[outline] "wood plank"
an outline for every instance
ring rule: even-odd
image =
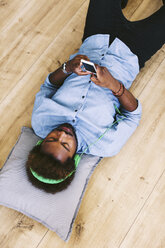
[[[133,16],[134,14],[142,3],[144,1],[142,0],[138,0],[134,1],[128,0],[127,6],[122,10],[125,17],[129,20],[131,20],[131,17],[133,20]]]
[[[128,234],[122,243],[120,247],[121,248],[133,248],[131,247],[137,248],[141,247],[146,248],[164,248],[165,246],[165,210],[164,212],[165,206],[165,172],[158,181],[158,183],[155,188],[141,212],[135,221]]]
[[[152,5],[150,0],[139,0],[133,1],[129,0],[127,5],[126,8],[123,9],[123,13],[124,15],[128,20],[133,21],[141,20],[149,16],[160,8],[161,5],[162,7],[162,0],[153,1],[152,3]]]
[[[15,18],[19,16],[24,8],[27,8],[26,4],[31,4],[32,1],[24,0],[21,1],[17,0],[1,0],[0,3],[0,32],[2,32],[6,27],[12,23]]]
[[[55,0],[44,1],[46,0],[41,0],[39,5],[35,0],[32,8],[30,4],[21,12],[22,16],[20,16],[13,22],[11,26],[6,29],[1,35],[1,43],[0,52],[2,56],[0,61],[1,73],[0,96],[0,101],[2,101],[10,92],[16,84],[43,53],[44,51],[54,39],[61,31],[62,27],[64,27],[80,7],[85,0],[76,1],[58,0],[57,4],[53,4]]]
[[[141,20],[149,16],[153,13],[157,11],[163,4],[162,5],[162,0],[153,1],[152,3],[152,5],[150,0],[142,0],[144,1],[139,1],[139,3],[138,7],[132,16],[130,20],[133,21]]]
[[[137,97],[142,93],[144,89],[148,84],[152,78],[154,74],[157,70],[162,62],[163,62],[165,57],[165,53],[164,48],[165,50],[165,45],[148,61],[147,61],[144,68],[142,68],[140,72],[134,81],[133,85],[131,87],[130,91],[134,93]]]
[[[30,247],[37,247],[38,244],[43,237],[47,232],[47,229],[37,222],[31,219],[16,211],[0,206],[0,219],[2,224],[0,226],[0,246],[4,248],[9,248],[9,247],[13,248],[28,247],[30,242]],[[33,237],[32,239],[29,237]]]

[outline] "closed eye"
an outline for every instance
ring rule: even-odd
[[[66,150],[70,152],[69,146],[68,143],[64,142],[61,142],[61,144]],[[56,138],[50,137],[52,138],[47,139],[45,142],[45,143],[52,142],[56,142],[59,140]]]
[[[68,143],[61,143],[62,145],[66,150],[70,152]]]
[[[52,138],[48,138],[48,139],[44,141],[47,142],[55,142],[59,140],[56,138],[50,137]]]

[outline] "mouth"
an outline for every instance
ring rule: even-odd
[[[75,131],[73,127],[71,127],[73,126],[67,123],[65,123],[61,125],[56,129],[59,129],[65,131],[71,135],[73,136],[74,135],[75,137]]]
[[[67,127],[63,126],[64,127],[60,127],[60,130],[65,131],[69,134],[73,136],[73,133],[71,129]]]

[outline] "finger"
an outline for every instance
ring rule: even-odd
[[[97,64],[95,64],[96,69],[100,68],[99,67],[99,65]]]
[[[92,77],[95,77],[93,78],[98,79],[96,74],[94,73],[92,73]]]
[[[90,61],[90,60],[85,54],[84,58],[85,60]]]
[[[83,58],[87,59],[89,58],[85,55],[80,55],[82,54],[78,55],[77,54],[76,58]]]
[[[82,75],[87,75],[91,74],[91,73],[87,71],[79,70],[79,73]]]
[[[94,74],[92,74],[91,79],[94,83],[98,84],[99,83],[99,79],[98,81],[97,77],[94,76]]]
[[[80,76],[83,75],[87,75],[91,74],[91,73],[87,71],[83,71],[80,69],[76,69],[75,72],[77,74]]]
[[[102,69],[101,65],[100,67],[98,64],[96,68],[98,73],[100,73],[100,72]]]
[[[91,60],[85,55],[80,55],[79,58],[82,59],[89,61]]]
[[[100,74],[101,70],[101,67],[98,65],[96,65],[97,75]]]
[[[102,76],[103,70],[102,72],[103,68],[99,66],[97,66],[97,78],[100,78]]]
[[[81,71],[81,66],[80,61],[79,61],[75,63],[74,66],[75,69]]]

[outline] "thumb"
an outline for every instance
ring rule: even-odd
[[[98,81],[97,77],[93,74],[91,76],[91,80],[95,83],[96,83],[97,85]]]

